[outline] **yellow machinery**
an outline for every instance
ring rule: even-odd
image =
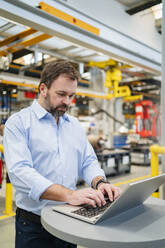
[[[0,220],[10,217],[15,216],[15,214],[12,209],[12,186],[9,179],[8,175],[7,174],[6,185],[6,193],[5,208],[4,215],[0,216]],[[3,153],[3,145],[0,144],[0,152]]]
[[[131,96],[131,91],[129,87],[127,86],[119,86],[119,82],[120,82],[122,78],[121,69],[122,68],[117,61],[110,59],[109,60],[101,62],[97,62],[91,61],[87,64],[91,67],[97,67],[104,70],[106,74],[105,83],[105,87],[109,88],[108,89],[108,92],[107,99],[115,98],[120,97],[126,97]]]

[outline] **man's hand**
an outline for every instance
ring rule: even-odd
[[[107,194],[109,198],[109,199],[111,202],[118,198],[119,197],[121,193],[121,189],[120,188],[113,185],[114,184],[104,183],[100,183],[98,186],[98,192],[100,192],[104,195],[106,195]]]
[[[95,190],[91,188],[87,188],[78,190],[72,190],[68,189],[61,185],[55,184],[51,185],[45,192],[44,191],[40,198],[43,199],[58,201],[66,202],[72,205],[75,205],[88,204],[94,207],[99,206],[105,205],[106,203],[104,197],[105,194],[108,194],[110,201],[112,201],[117,198],[120,194],[120,188],[116,187],[111,184],[105,183],[100,183],[98,186],[98,190]]]
[[[101,206],[106,204],[103,193],[101,190],[95,190],[91,188],[84,188],[86,189],[82,189],[74,191],[68,197],[67,202],[72,205],[75,205],[88,204],[94,207],[96,207],[96,205]]]

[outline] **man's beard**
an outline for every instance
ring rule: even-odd
[[[59,117],[65,114],[65,113],[68,109],[69,108],[66,104],[62,104],[55,107],[55,108],[51,105],[50,100],[50,96],[48,93],[45,99],[46,107],[47,111],[53,115],[55,117]],[[65,110],[63,110],[59,108],[63,108]]]
[[[59,105],[55,108],[50,106],[49,111],[53,116],[58,117],[59,117],[65,114],[65,113],[68,109],[68,106],[64,104],[63,105]],[[66,110],[61,110],[60,108],[64,108]]]

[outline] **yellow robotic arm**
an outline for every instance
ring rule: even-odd
[[[105,82],[104,86],[108,88],[108,98],[110,99],[116,97],[124,97],[129,96],[131,95],[131,91],[129,87],[127,86],[119,86],[119,82],[121,81],[122,77],[121,71],[117,61],[110,59],[106,61],[98,62],[91,61],[87,64],[92,67],[97,67],[104,70],[106,74]]]

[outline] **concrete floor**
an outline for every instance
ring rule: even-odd
[[[10,218],[3,220],[0,221],[0,247],[5,248],[14,248],[14,242],[15,230],[14,226],[15,224],[14,217],[10,217]],[[127,174],[122,174],[117,176],[111,177],[108,178],[108,180],[112,182],[114,184],[120,182],[124,182],[131,179],[147,175],[151,174],[150,173],[150,167],[146,166],[132,166],[131,169],[131,173]],[[5,192],[4,186],[3,189],[0,189],[0,214],[1,216],[5,205],[5,196],[4,198]],[[121,185],[121,188],[124,188],[127,184],[129,182],[125,182],[127,183],[123,185]]]

